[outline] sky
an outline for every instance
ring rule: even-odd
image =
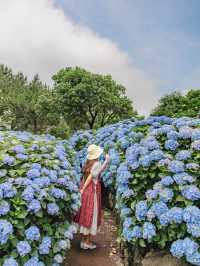
[[[148,114],[157,103],[160,97],[175,90],[185,93],[188,89],[200,87],[200,5],[200,0],[64,0],[0,0],[0,62],[8,65],[16,71],[23,71],[30,79],[34,74],[38,73],[43,81],[52,84],[51,76],[61,68],[69,66],[80,66],[96,73],[111,74],[113,79],[127,87],[127,94],[133,101],[135,107],[141,114]]]

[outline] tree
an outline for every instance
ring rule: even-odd
[[[191,90],[184,96],[179,93],[180,92],[175,92],[171,94],[163,96],[160,100],[158,106],[152,111],[151,115],[166,115],[172,117],[179,117],[183,116],[194,117],[200,117],[200,90]]]
[[[111,123],[137,115],[136,111],[133,110],[132,103],[125,94],[125,88],[114,81],[110,75],[105,76],[91,73],[79,67],[73,68],[68,68],[62,69],[52,77],[55,83],[55,89],[57,93],[60,105],[60,111],[66,120],[71,125],[72,129],[89,128],[91,129],[103,126],[108,123]]]
[[[55,92],[43,84],[39,79],[36,74],[32,81],[28,81],[26,77],[22,73],[14,74],[11,69],[2,65],[0,68],[0,114],[3,121],[10,125],[11,129],[20,130],[29,130],[35,133],[42,133],[47,132],[52,125],[58,124],[60,119],[60,115],[57,111],[57,104],[54,99],[55,99]]]

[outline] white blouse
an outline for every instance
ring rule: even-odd
[[[96,162],[95,162],[91,169],[91,173],[93,180],[97,180],[101,172],[103,167],[102,164],[98,161]]]

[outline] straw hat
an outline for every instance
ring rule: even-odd
[[[97,159],[103,152],[103,149],[100,147],[94,144],[93,144],[89,146],[87,150],[88,151],[87,158],[89,160]]]

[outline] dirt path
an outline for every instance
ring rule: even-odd
[[[71,250],[68,255],[65,262],[64,266],[123,266],[119,254],[119,246],[117,242],[117,229],[114,220],[110,212],[105,211],[104,217],[104,221],[102,225],[101,232],[95,237],[94,241],[97,245],[97,249],[91,251],[85,250],[81,250],[79,246],[79,236],[73,241]]]

